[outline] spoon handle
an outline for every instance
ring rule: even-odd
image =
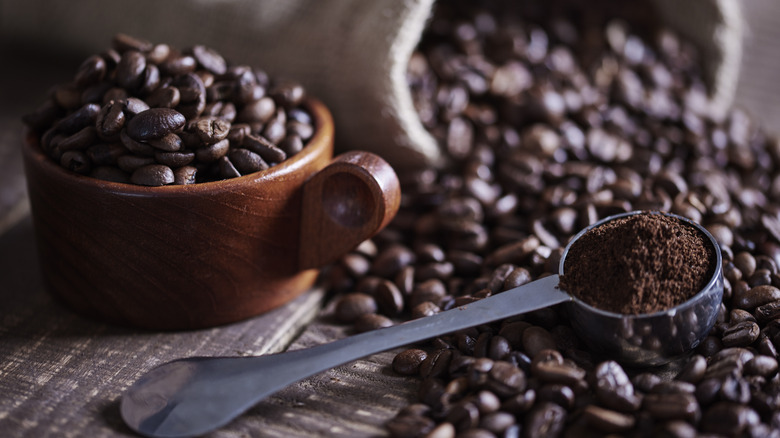
[[[304,378],[366,356],[452,332],[557,304],[571,299],[566,293],[557,289],[558,275],[552,275],[542,279],[454,309],[387,328],[367,332],[315,347],[256,357],[201,357],[177,360],[153,369],[133,385],[122,399],[121,412],[126,423],[141,434],[152,437],[180,437],[204,434],[227,423],[267,396]]]

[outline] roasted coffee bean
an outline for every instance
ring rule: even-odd
[[[676,379],[685,382],[696,384],[702,379],[706,371],[707,365],[706,358],[700,355],[693,355],[677,376]]]
[[[299,84],[294,82],[286,81],[279,84],[272,89],[270,95],[278,105],[289,109],[300,105],[305,96],[305,89]]]
[[[94,124],[100,111],[100,106],[92,103],[83,106],[56,122],[53,127],[54,132],[68,134],[74,133],[86,127]]]
[[[157,163],[166,165],[174,169],[177,169],[181,167],[186,166],[193,162],[195,158],[195,153],[191,151],[179,151],[169,152],[159,151],[154,154],[154,158]]]
[[[57,142],[57,148],[61,151],[81,150],[85,149],[94,143],[97,137],[97,131],[93,126],[88,126],[69,136],[63,138]]]
[[[702,416],[702,432],[709,433],[726,434],[730,436],[737,436],[750,427],[760,423],[760,418],[756,412],[750,408],[742,405],[726,402],[720,402],[707,409]]]
[[[397,315],[404,310],[404,296],[395,283],[388,280],[380,280],[374,291],[374,295],[380,310],[384,314],[392,316]]]
[[[397,416],[391,419],[385,424],[391,436],[395,438],[411,438],[425,436],[435,428],[436,424],[432,419],[423,416],[415,415],[405,415],[403,416]]]
[[[269,97],[264,97],[247,104],[238,112],[237,119],[242,122],[257,122],[263,124],[269,121],[275,115],[277,107],[273,100]]]
[[[758,324],[752,321],[743,321],[732,326],[725,330],[723,334],[722,340],[724,347],[748,346],[758,338],[760,331]]]
[[[778,369],[778,362],[775,356],[758,355],[744,364],[744,375],[759,375],[765,377],[770,377],[776,373]]]
[[[394,324],[392,320],[383,315],[372,313],[359,316],[354,322],[354,327],[356,332],[360,333],[375,330],[382,328],[390,327]]]
[[[633,428],[635,424],[635,419],[633,416],[623,413],[606,409],[593,405],[589,405],[584,409],[583,414],[586,422],[593,427],[598,430],[605,433],[618,433],[627,431]]]
[[[238,171],[243,175],[248,174],[267,169],[269,166],[259,155],[249,150],[237,148],[238,149],[233,149],[228,152],[228,157]]]
[[[282,150],[287,156],[292,156],[296,154],[302,150],[304,146],[303,140],[300,136],[293,134],[289,134],[278,144],[278,148]]]
[[[102,107],[96,118],[96,125],[98,134],[104,139],[108,139],[115,138],[124,126],[125,125],[126,117],[124,113],[124,102],[112,100]]]
[[[683,392],[681,393],[655,393],[647,394],[643,397],[642,406],[652,417],[658,420],[694,420],[700,413],[699,404],[693,394]]]
[[[116,143],[98,143],[87,148],[85,152],[92,163],[96,166],[111,166],[116,165],[118,157],[127,154],[128,150],[120,144]]]
[[[565,409],[558,405],[548,402],[540,402],[524,417],[525,431],[525,436],[534,437],[550,438],[559,436],[563,430],[567,416]]]
[[[171,168],[167,166],[159,164],[149,164],[136,169],[131,176],[131,182],[135,184],[147,186],[160,186],[174,183],[174,174]]]
[[[193,166],[185,166],[174,169],[174,184],[181,185],[194,184],[196,181],[197,172],[197,168]]]
[[[641,404],[641,400],[635,393],[634,386],[621,366],[616,361],[605,361],[596,366],[594,375],[595,379],[595,392],[597,398],[605,407],[623,412],[629,412],[637,410]]]
[[[87,156],[84,152],[77,150],[69,150],[62,153],[60,160],[60,164],[67,169],[80,174],[88,174],[92,168],[92,164]]]
[[[486,389],[492,392],[502,398],[513,396],[525,390],[527,380],[524,372],[510,363],[503,361],[495,361],[488,374],[488,378],[484,384]]]
[[[195,155],[197,160],[202,163],[212,163],[224,157],[230,149],[230,142],[226,139],[219,142],[195,150]]]
[[[409,349],[397,354],[394,358],[392,364],[393,370],[398,373],[404,375],[414,375],[419,373],[420,366],[427,357],[427,353],[423,350],[414,348],[415,349]]]
[[[232,125],[227,121],[216,117],[203,117],[189,121],[187,125],[187,131],[196,134],[203,144],[210,145],[218,142],[228,137]]]
[[[134,50],[140,52],[145,52],[151,50],[154,44],[144,39],[138,38],[125,34],[119,33],[114,36],[111,42],[113,49],[120,53],[123,53],[130,50]]]
[[[78,87],[82,88],[100,81],[106,76],[107,66],[105,61],[101,56],[93,55],[88,58],[82,63],[77,72],[74,79],[75,82]]]
[[[140,113],[146,111],[151,107],[147,103],[140,99],[133,97],[128,97],[122,100],[124,103],[124,111],[127,117],[130,118],[134,117]]]
[[[140,168],[145,166],[154,164],[155,162],[154,158],[150,156],[140,156],[128,154],[117,157],[117,163],[118,167],[123,171],[131,173]]]
[[[575,399],[575,395],[573,391],[569,386],[558,384],[550,384],[541,386],[536,392],[536,397],[539,402],[548,401],[557,404],[569,410],[574,406]]]
[[[221,75],[225,73],[227,69],[227,64],[223,57],[217,52],[209,48],[202,45],[196,45],[192,47],[192,52],[199,65],[206,69],[208,71],[216,75]]]
[[[242,146],[256,153],[266,161],[270,163],[278,163],[285,160],[287,156],[285,152],[279,148],[273,143],[261,135],[246,135],[243,139]]]
[[[120,133],[120,142],[126,149],[135,154],[145,156],[153,156],[156,151],[154,147],[146,143],[134,140],[127,134],[127,130],[123,129]]]
[[[170,108],[152,108],[138,114],[130,120],[127,126],[127,133],[129,137],[137,141],[147,141],[153,139],[158,139],[175,132],[183,128],[186,121],[184,115]]]
[[[151,139],[147,141],[148,144],[158,150],[165,152],[174,152],[179,151],[182,147],[182,141],[180,137],[174,133],[169,133],[159,138]]]
[[[173,86],[163,86],[153,91],[147,96],[146,101],[149,106],[153,108],[174,108],[179,105],[181,97],[179,89]]]
[[[136,50],[129,50],[123,53],[116,70],[116,80],[118,85],[123,88],[130,90],[137,90],[142,84],[144,70],[147,68],[146,59],[142,53]]]
[[[556,348],[555,340],[553,337],[548,331],[541,327],[533,326],[524,330],[522,336],[522,344],[525,351],[529,356],[534,357],[540,352],[544,350]]]
[[[422,362],[419,369],[420,376],[425,379],[429,378],[444,377],[448,371],[449,366],[453,356],[452,350],[446,349],[441,349],[430,353]]]
[[[340,321],[349,323],[354,321],[361,315],[372,313],[376,313],[377,309],[377,305],[373,297],[366,294],[358,293],[351,293],[343,296],[337,302],[335,310],[335,317]]]

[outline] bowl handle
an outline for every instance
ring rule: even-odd
[[[331,163],[308,180],[303,187],[303,202],[299,248],[299,270],[318,268],[339,258],[385,227],[395,215],[400,205],[401,195],[398,178],[391,166],[382,158],[372,153],[361,151],[351,151],[338,156]]]

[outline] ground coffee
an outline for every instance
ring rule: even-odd
[[[613,220],[590,230],[573,243],[566,258],[560,287],[591,306],[608,311],[625,314],[646,314],[665,310],[680,304],[693,296],[705,286],[714,271],[714,250],[699,231],[676,218],[656,213],[643,213]]]

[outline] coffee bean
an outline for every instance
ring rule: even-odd
[[[230,161],[240,173],[242,175],[248,174],[267,169],[270,166],[258,155],[251,151],[244,149],[237,148],[229,151],[228,154]]]
[[[141,86],[144,71],[147,65],[146,60],[142,53],[136,50],[129,50],[123,53],[116,70],[116,80],[118,85],[123,88],[130,90],[136,90]]]
[[[60,164],[67,169],[80,174],[88,174],[92,168],[92,165],[89,159],[84,152],[77,150],[64,151],[60,159]]]
[[[431,432],[434,428],[436,423],[428,417],[413,415],[395,416],[385,424],[391,436],[395,438],[410,438],[423,436]]]
[[[293,82],[286,81],[276,85],[272,91],[271,89],[271,96],[277,104],[288,109],[300,105],[305,96],[305,90],[300,84]]]
[[[149,109],[150,108],[148,104],[140,99],[133,97],[127,97],[121,101],[124,102],[124,111],[127,117],[131,118]]]
[[[196,181],[197,172],[197,168],[190,166],[185,166],[174,169],[174,184],[181,185],[194,184]]]
[[[382,328],[390,327],[394,325],[393,321],[385,316],[373,313],[360,315],[354,322],[354,327],[356,332],[360,333],[375,330]]]
[[[682,392],[680,393],[655,393],[647,394],[643,397],[642,406],[653,418],[660,420],[693,420],[700,412],[698,402],[694,395],[689,393]]]
[[[557,437],[563,430],[567,415],[565,410],[561,406],[548,402],[543,402],[537,404],[525,417],[524,421],[525,427],[525,436],[542,437]]]
[[[112,46],[117,52],[122,53],[130,50],[134,50],[140,52],[145,52],[151,50],[153,46],[152,42],[125,34],[119,33],[114,36],[112,40]]]
[[[694,383],[698,383],[703,377],[707,367],[706,358],[700,355],[693,355],[677,376],[676,379],[685,382]]]
[[[621,366],[616,361],[605,361],[596,366],[594,375],[595,377],[595,390],[597,398],[605,407],[623,412],[629,412],[637,410],[641,404],[641,400],[635,393],[634,386]]]
[[[135,184],[147,186],[160,186],[174,183],[174,174],[170,167],[159,164],[149,164],[136,169],[131,176],[131,182]]]
[[[242,146],[256,153],[266,161],[270,163],[278,163],[285,160],[287,157],[286,153],[279,148],[273,143],[264,137],[259,135],[248,135],[243,138]]]
[[[173,133],[183,128],[186,121],[185,117],[181,113],[169,108],[152,108],[140,113],[130,120],[127,126],[127,133],[129,137],[137,141],[144,141],[161,138],[168,134]]]
[[[374,296],[382,313],[392,316],[399,314],[404,308],[404,296],[395,283],[388,280],[380,280],[374,292]]]
[[[198,149],[195,152],[196,159],[200,162],[205,163],[215,162],[226,155],[230,149],[230,142],[226,139]]]
[[[345,295],[338,300],[335,310],[335,315],[338,320],[347,323],[355,321],[360,316],[365,314],[374,313],[377,311],[377,306],[374,298],[366,294],[358,293],[351,293]]]
[[[594,405],[589,405],[584,409],[583,414],[586,422],[593,427],[604,433],[618,433],[627,431],[633,428],[635,424],[635,419],[633,416],[599,407]]]
[[[269,97],[264,97],[246,104],[238,113],[237,120],[244,122],[257,122],[263,124],[269,121],[273,117],[276,112],[276,103]]]
[[[397,373],[404,375],[414,375],[419,373],[420,366],[427,357],[427,353],[423,350],[419,349],[408,349],[396,355],[393,360],[392,364],[393,370]]]
[[[169,133],[161,137],[148,140],[147,143],[158,150],[165,152],[174,152],[179,151],[182,147],[182,142],[181,138],[177,135],[173,133]]]
[[[556,349],[555,340],[549,332],[541,327],[533,326],[524,330],[522,336],[522,343],[526,353],[531,357],[535,357],[540,352],[547,349]]]
[[[164,86],[152,91],[146,99],[148,105],[153,108],[175,108],[180,104],[181,95],[178,88],[171,86]]]
[[[227,65],[225,60],[219,53],[209,48],[202,45],[196,45],[192,47],[192,52],[199,65],[215,75],[221,75],[225,73],[227,69]]]
[[[731,436],[737,436],[749,427],[759,423],[760,419],[757,413],[748,407],[737,404],[726,402],[720,402],[707,409],[703,414],[701,423],[703,431],[709,433],[727,434]]]
[[[88,58],[82,63],[77,72],[74,79],[75,82],[78,87],[82,88],[101,81],[106,76],[107,66],[105,61],[101,56],[93,55]]]
[[[194,161],[195,157],[195,153],[191,151],[179,151],[169,152],[159,151],[154,153],[154,158],[157,163],[166,165],[174,169],[177,169],[188,165]]]
[[[754,342],[758,337],[760,332],[760,328],[755,322],[749,321],[743,321],[728,328],[723,334],[722,342],[725,347],[747,346]]]
[[[98,143],[87,148],[85,152],[92,163],[96,166],[109,166],[116,165],[118,157],[128,153],[127,149],[118,143]]]
[[[127,155],[123,155],[117,158],[117,164],[120,169],[126,172],[131,173],[140,168],[149,165],[156,163],[153,157],[147,157],[128,154]]]
[[[96,118],[96,125],[98,133],[103,139],[109,139],[114,138],[117,136],[124,126],[126,119],[124,112],[124,103],[112,100],[102,107]]]
[[[776,373],[778,369],[778,362],[775,357],[763,355],[758,355],[744,364],[744,375],[758,375],[766,377],[770,377]]]

